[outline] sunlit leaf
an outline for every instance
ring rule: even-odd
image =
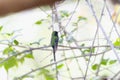
[[[84,43],[80,45],[84,47],[86,45]]]
[[[95,48],[92,48],[91,51],[93,54],[95,52]]]
[[[85,49],[83,52],[84,54],[89,53],[94,53],[95,52],[95,48],[90,49],[92,48],[88,49]]]
[[[25,57],[28,58],[34,59],[34,57],[32,53],[28,54],[26,54]]]
[[[84,53],[90,53],[90,49],[87,49],[82,52]]]
[[[61,69],[64,65],[65,64],[61,64],[57,66],[57,69]]]
[[[38,75],[47,74],[51,71],[47,70],[48,69],[41,69],[39,73],[38,74]]]
[[[54,77],[51,73],[50,75],[50,71],[47,69],[41,69],[39,73],[37,74],[40,75],[44,75],[45,79],[46,80],[54,80]]]
[[[10,68],[11,68],[15,66],[18,66],[17,61],[15,57],[11,57],[11,58],[4,62],[4,67],[7,72]]]
[[[116,63],[118,61],[116,60],[110,60],[109,63],[111,65]]]
[[[14,44],[17,45],[19,45],[19,42],[16,40],[14,40]]]
[[[3,54],[8,54],[6,55],[13,53],[14,51],[14,49],[10,46],[6,48],[5,48],[3,52]]]
[[[78,22],[82,20],[87,20],[87,18],[82,16],[79,16],[78,19],[77,23]]]
[[[110,59],[102,59],[101,64],[103,65],[107,65],[107,64],[109,60]]]
[[[50,72],[50,71],[46,69],[42,69],[41,72],[42,74],[46,74]]]
[[[3,27],[4,26],[0,26],[0,31],[2,31]]]
[[[114,46],[120,46],[120,38],[117,38],[115,42],[114,41]]]
[[[4,60],[4,58],[0,58],[0,61]],[[1,63],[0,66],[1,67],[4,65]]]
[[[22,63],[25,61],[25,58],[23,57],[18,60]]]
[[[54,79],[53,75],[48,74],[47,76],[47,74],[43,76],[46,78],[44,79],[49,80],[54,80]]]
[[[67,17],[69,17],[70,13],[69,15],[68,11],[60,11],[61,16],[62,18]]]
[[[10,33],[6,33],[7,37],[8,35],[9,37],[14,35],[14,32]]]
[[[62,34],[60,37],[63,38],[67,35]]]
[[[38,25],[42,24],[42,21],[44,20],[39,20],[34,23]]]
[[[86,61],[90,60],[88,59],[90,58],[85,58]]]
[[[93,66],[92,64],[92,70],[97,70],[99,65],[98,64],[94,64]]]

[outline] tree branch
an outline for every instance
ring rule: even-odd
[[[28,75],[32,73],[40,70],[48,67],[56,64],[57,62],[57,64],[67,60],[73,59],[80,58],[85,56],[86,57],[91,55],[90,54],[86,54],[83,56],[79,55],[81,56],[70,57],[63,59],[53,63],[45,65],[45,66],[37,68],[38,69],[31,70],[30,72],[26,72],[28,73],[21,75],[23,76],[17,77],[17,79],[21,79]],[[96,56],[100,55],[104,53],[105,53],[105,51],[97,54],[92,54],[91,56]],[[110,48],[109,50],[111,50]]]

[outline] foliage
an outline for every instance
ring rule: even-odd
[[[101,64],[101,67],[102,66],[106,66],[107,68],[107,66],[115,64],[117,61],[117,60],[104,59],[102,59],[100,63],[100,64],[96,64],[92,65],[92,70],[97,70]]]
[[[117,38],[115,42],[114,41],[114,46],[120,46],[120,38]]]
[[[61,58],[56,61],[57,65],[55,70],[58,69],[58,75],[62,76],[66,78],[66,76],[65,75],[61,75],[62,71],[65,72],[64,71],[68,73],[67,78],[72,78],[74,79],[72,75],[74,73],[71,73],[75,66],[77,65],[77,70],[79,71],[73,71],[76,73],[81,72],[80,76],[81,75],[85,75],[88,76],[88,71],[93,72],[92,73],[92,75],[99,75],[101,76],[102,75],[98,73],[93,74],[94,72],[101,71],[101,73],[112,66],[113,68],[116,64],[117,65],[118,60],[109,58],[105,58],[106,56],[107,55],[103,55],[112,50],[111,46],[109,45],[108,44],[109,40],[108,42],[106,38],[103,39],[107,42],[102,45],[101,44],[102,41],[99,36],[100,32],[98,31],[96,31],[96,33],[92,40],[83,40],[79,38],[82,36],[91,35],[87,33],[86,34],[82,35],[80,34],[86,32],[88,30],[79,32],[80,28],[86,27],[85,25],[89,25],[86,22],[89,21],[88,17],[81,15],[78,13],[74,15],[73,13],[77,13],[75,11],[71,12],[67,10],[62,9],[58,9],[58,11],[56,11],[58,17],[56,19],[58,18],[59,27],[60,31],[58,31],[59,33],[59,41],[58,54],[56,54],[59,59],[59,57]],[[50,40],[47,40],[51,37],[43,39],[44,38],[38,35],[40,39],[29,43],[30,42],[25,43],[20,41],[18,37],[17,31],[10,31],[12,32],[6,31],[8,32],[2,31],[4,30],[4,26],[0,26],[0,33],[1,39],[0,44],[2,45],[6,45],[1,49],[0,64],[0,68],[2,68],[2,67],[6,70],[8,74],[10,74],[9,71],[15,68],[19,69],[27,60],[32,61],[36,64],[35,67],[36,68],[31,68],[29,71],[24,74],[16,76],[15,76],[14,80],[18,80],[18,79],[22,80],[31,78],[32,79],[36,78],[36,76],[44,77],[45,80],[55,80],[55,77],[57,75],[52,73],[56,72],[51,71],[51,67],[52,69],[54,64],[55,65],[56,64],[51,61],[48,61],[53,57],[45,56],[47,51],[47,53],[52,53],[51,50],[52,52],[50,45],[44,43],[50,42]],[[39,19],[34,22],[35,26],[41,26],[36,28],[38,29],[38,28],[42,29],[43,25],[49,24],[48,25],[43,27],[48,27],[49,32],[50,31],[54,30],[54,29],[52,21],[52,16],[51,12],[48,11],[48,13],[46,12],[43,9],[43,12],[45,12],[46,16],[45,18]],[[113,42],[113,44],[115,51],[118,50],[118,54],[119,56],[120,38],[117,38],[115,42]],[[34,55],[38,54],[39,59],[43,59],[42,61],[38,61],[38,59]],[[46,34],[42,33],[42,36],[46,36]],[[81,69],[86,68],[85,72]],[[89,28],[93,28],[90,24]],[[90,23],[93,24],[92,20],[90,19],[91,20]],[[105,57],[102,58],[100,57],[101,55]],[[83,26],[83,22],[85,22],[85,23]],[[43,32],[44,32],[44,30],[40,30]],[[32,64],[32,62],[28,63],[31,64]],[[48,36],[51,34],[47,34]],[[91,80],[95,80],[93,79],[91,78]],[[100,25],[98,24],[97,24],[98,26]],[[86,74],[83,73],[87,72],[86,73]],[[98,19],[93,19],[96,20]],[[93,44],[92,46],[90,45]],[[107,50],[110,49],[109,51]],[[92,62],[93,59],[93,64]],[[81,62],[83,61],[84,63]],[[29,69],[29,64],[28,67]],[[59,73],[60,72],[61,70],[61,73]],[[37,75],[35,74],[38,73]],[[77,38],[76,36],[77,34]],[[44,52],[45,50],[45,54]],[[90,70],[89,68],[90,66]]]
[[[36,20],[35,24],[40,25],[44,22],[43,21],[42,19],[37,21]]]
[[[93,70],[97,70],[99,65],[98,64],[94,64],[92,67]]]
[[[40,70],[40,71],[38,75],[44,75],[45,79],[48,80],[54,80],[54,78],[52,74],[51,74],[49,70],[45,69],[44,69]]]

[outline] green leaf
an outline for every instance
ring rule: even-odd
[[[7,72],[10,68],[11,68],[15,66],[18,66],[17,62],[16,57],[11,57],[11,58],[4,62],[4,67]]]
[[[110,60],[109,63],[111,65],[116,63],[118,61],[116,60]]]
[[[110,59],[103,59],[101,62],[102,65],[107,65],[107,64],[109,60]]]
[[[0,62],[1,61],[5,58],[0,58]]]
[[[2,31],[3,27],[4,26],[0,26],[0,31]]]
[[[84,43],[80,45],[84,47],[86,45]]]
[[[4,58],[0,58],[0,61],[4,60]],[[1,67],[4,65],[1,63],[0,66]]]
[[[90,60],[88,59],[90,58],[85,58],[86,61]]]
[[[35,24],[39,25],[43,23],[41,22],[44,20],[37,20],[39,21],[35,22]]]
[[[45,69],[41,69],[39,73],[38,74],[38,75],[45,74],[49,74],[51,72],[49,70]]]
[[[97,70],[99,65],[98,64],[94,64],[93,66],[92,64],[92,69],[95,70]]]
[[[18,60],[22,63],[25,61],[25,58],[23,57]]]
[[[10,51],[9,47],[8,47],[4,49],[3,54],[8,54]]]
[[[28,58],[34,59],[34,57],[32,53],[28,54],[26,54],[25,57]]]
[[[60,11],[61,15],[62,18],[67,17],[69,17],[70,13],[69,15],[68,11]]]
[[[61,69],[64,65],[65,64],[61,64],[57,66],[57,69]]]
[[[59,37],[63,38],[67,35],[63,34]]]
[[[14,44],[17,45],[19,45],[19,42],[16,40],[14,40]]]
[[[117,38],[115,42],[114,41],[114,46],[120,46],[120,38]]]
[[[3,54],[7,54],[7,55],[14,52],[14,49],[10,46],[6,48],[5,48],[3,52]]]
[[[95,48],[92,48],[91,51],[93,54],[95,52]]]
[[[87,49],[83,51],[84,54],[89,53],[90,53],[90,49]]]
[[[92,52],[90,53],[94,53],[95,52],[95,48],[91,48],[93,49],[87,49],[83,51],[84,54],[88,53]]]
[[[41,73],[46,74],[50,72],[50,71],[46,69],[42,69]]]
[[[53,75],[47,74],[43,76],[46,78],[44,79],[49,80],[54,80],[54,79]]]
[[[50,75],[50,71],[47,69],[41,69],[39,73],[37,74],[40,75],[44,75],[45,79],[46,80],[54,80],[54,77],[51,73]]]
[[[6,33],[7,36],[13,36],[14,34],[14,32],[10,33]]]
[[[87,18],[82,16],[79,16],[78,19],[77,23],[78,22],[82,20],[87,20]]]

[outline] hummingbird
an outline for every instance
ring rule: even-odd
[[[53,52],[55,55],[58,45],[59,37],[58,36],[58,32],[57,31],[53,31],[52,33],[51,42],[51,47],[53,48]]]
[[[58,80],[57,73],[58,75],[57,66],[56,59],[56,55],[55,55],[58,45],[59,38],[58,33],[57,31],[53,31],[52,33],[51,42],[51,46],[53,50],[53,55],[56,68],[56,76],[57,80]]]

